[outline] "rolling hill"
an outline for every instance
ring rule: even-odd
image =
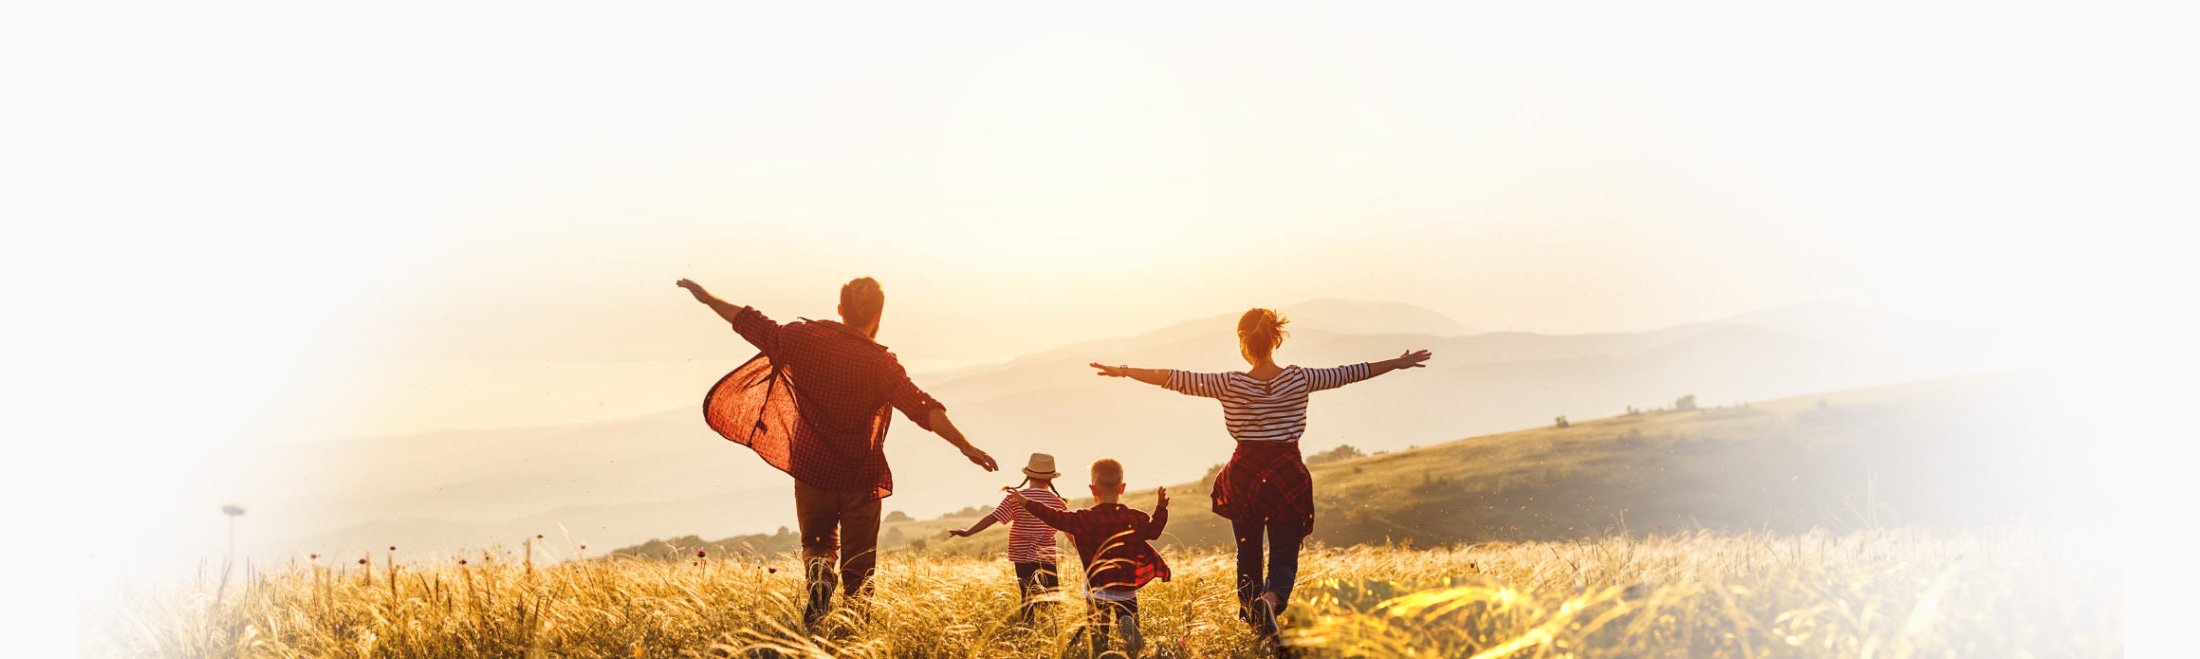
[[[2077,444],[2088,430],[2081,417],[2084,394],[2043,373],[2021,373],[1957,378],[1682,411],[1677,405],[1603,418],[1474,437],[1313,466],[1318,515],[1312,541],[1335,545],[1399,542],[1429,545],[1490,541],[1567,540],[1613,533],[1665,533],[1699,529],[1800,531],[1819,526],[1840,529],[1901,524],[1963,526],[2027,524],[2119,531],[2121,505],[2115,478],[2122,457],[2113,437]],[[1171,484],[1173,518],[1163,543],[1175,546],[1220,546],[1230,542],[1227,522],[1209,512],[1206,481]],[[976,516],[907,524],[882,545],[905,552],[996,554],[1006,545],[1005,530],[996,527],[969,539],[947,539],[939,531],[969,525]],[[1154,492],[1144,487],[1127,497],[1128,504],[1150,511]],[[685,537],[685,543],[762,547],[756,538],[731,538],[711,543]],[[1064,492],[1082,491],[1082,471],[1065,466]],[[1134,484],[1145,481],[1140,459],[1126,460]],[[2067,400],[2078,407],[2043,404]]]

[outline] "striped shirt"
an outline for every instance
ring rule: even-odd
[[[1026,511],[1018,504],[1013,496],[1005,496],[993,514],[996,521],[1010,525],[1009,560],[1014,563],[1035,563],[1058,564],[1058,553],[1055,529]],[[1020,491],[1024,497],[1054,510],[1066,509],[1064,501],[1055,493],[1045,488],[1027,487]]]
[[[1163,387],[1184,394],[1218,399],[1222,403],[1226,426],[1231,436],[1238,441],[1264,441],[1297,442],[1305,431],[1308,395],[1312,392],[1336,388],[1371,377],[1370,364],[1358,363],[1329,368],[1284,367],[1280,373],[1267,380],[1256,379],[1243,372],[1205,373],[1171,370]]]

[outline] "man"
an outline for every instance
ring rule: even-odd
[[[677,282],[760,350],[760,354],[721,380],[705,398],[705,420],[725,438],[749,446],[769,463],[794,477],[796,508],[809,588],[804,623],[815,626],[830,611],[836,564],[844,597],[856,603],[868,594],[867,584],[874,571],[882,498],[891,494],[892,482],[882,449],[892,407],[922,428],[937,433],[985,471],[997,471],[995,459],[969,443],[948,418],[943,405],[915,386],[893,353],[875,341],[885,300],[878,282],[866,276],[850,281],[840,289],[839,322],[806,320],[781,325],[752,308],[724,302],[688,279]]]

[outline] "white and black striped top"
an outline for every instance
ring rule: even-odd
[[[1305,430],[1308,395],[1312,392],[1336,388],[1369,378],[1371,374],[1368,362],[1328,368],[1310,369],[1288,365],[1276,376],[1264,381],[1242,372],[1204,373],[1171,370],[1163,387],[1188,395],[1215,398],[1222,402],[1227,430],[1237,441],[1298,441]]]

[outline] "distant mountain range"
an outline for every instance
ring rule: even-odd
[[[1826,302],[1644,332],[1572,335],[1472,331],[1438,312],[1398,303],[1318,299],[1284,308],[1292,335],[1277,356],[1287,363],[1321,366],[1389,358],[1411,348],[1435,352],[1429,366],[1318,394],[1305,443],[1311,450],[1349,443],[1367,451],[1396,450],[1493,432],[1546,425],[1558,414],[1586,418],[1664,404],[1689,393],[1709,405],[1920,380],[1990,368],[1966,350],[1963,338],[1883,314]],[[571,533],[572,543],[610,547],[675,536],[723,537],[792,525],[791,481],[703,427],[698,409],[678,409],[639,417],[565,426],[437,433],[285,445],[231,460],[237,500],[254,503],[253,522],[269,538],[253,549],[256,555],[340,554],[393,544],[431,551]],[[887,442],[898,490],[885,506],[924,519],[991,499],[1029,452],[1052,452],[1063,465],[1082,465],[1104,455],[1125,459],[1149,482],[1192,482],[1231,451],[1216,404],[1127,380],[1095,377],[1088,361],[1201,370],[1239,370],[1232,312],[1180,323],[1133,336],[1074,344],[997,363],[919,374],[917,381],[946,404],[959,427],[1003,464],[1000,474],[981,473],[933,436],[899,419]]]

